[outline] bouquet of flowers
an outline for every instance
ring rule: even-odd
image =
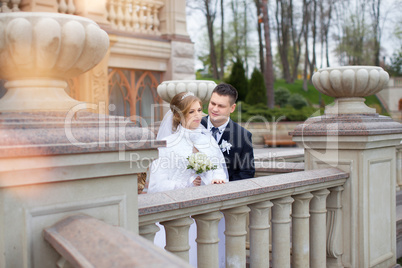
[[[189,162],[188,166],[187,164],[187,169],[193,169],[196,173],[197,174],[201,174],[208,171],[217,169],[217,165],[212,165],[211,161],[205,153],[197,152],[198,153],[194,153],[188,157],[186,158]]]

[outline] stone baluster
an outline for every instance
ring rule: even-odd
[[[160,22],[158,18],[158,11],[159,7],[158,5],[154,5],[153,8],[153,33],[157,35],[159,35],[160,34],[159,29]]]
[[[327,266],[332,267],[343,267],[341,257],[343,253],[343,247],[342,212],[342,193],[345,187],[339,186],[338,187],[330,188],[330,193],[327,198],[327,262]]]
[[[132,24],[132,17],[130,13],[131,12],[133,12],[133,9],[132,0],[125,0],[125,16],[124,14],[125,26],[126,30],[130,30],[131,31],[133,29]]]
[[[60,0],[59,3],[58,9],[59,13],[66,13],[68,8],[66,1],[67,0]]]
[[[189,248],[190,250],[189,241],[189,229],[193,221],[190,217],[186,217],[177,219],[171,221],[161,222],[161,224],[165,227],[166,235],[166,244],[165,249],[179,257],[188,262],[189,260]]]
[[[290,268],[290,221],[291,223],[290,214],[291,205],[294,199],[290,197],[286,197],[278,199],[272,201],[274,205],[272,209],[272,266],[275,267],[286,268]]]
[[[132,18],[132,23],[133,31],[138,32],[139,26],[138,8],[138,2],[137,0],[133,0],[132,5],[133,5]]]
[[[196,240],[197,244],[197,267],[201,268],[203,267],[207,268],[212,267],[219,267],[219,249],[218,244],[219,240],[218,233],[218,226],[219,222],[222,217],[222,213],[216,211],[209,213],[193,216],[196,222],[197,226],[197,236]]]
[[[116,16],[117,28],[120,30],[124,30],[124,19],[123,4],[123,0],[118,0],[117,5],[117,12]]]
[[[74,0],[68,0],[67,9],[67,13],[70,14],[74,14],[76,10],[74,3]]]
[[[265,202],[256,203],[248,206],[251,208],[250,215],[249,231],[250,235],[250,265],[252,268],[257,267],[266,267],[269,262],[269,229],[270,231],[269,216],[270,208],[274,205],[269,201],[263,201]]]
[[[330,192],[326,189],[312,192],[313,197],[310,203],[310,212],[311,216],[310,223],[310,230],[312,230],[310,233],[310,268],[319,268],[326,267],[326,211],[326,198]]]
[[[116,19],[115,4],[115,0],[110,0],[109,2],[109,6],[108,19],[111,23],[111,24],[113,28],[116,24]]]
[[[226,267],[246,267],[246,233],[247,235],[246,226],[246,219],[247,213],[251,210],[246,206],[242,206],[222,211],[225,217],[225,228],[226,250]]]
[[[155,234],[161,229],[155,224],[153,223],[151,224],[139,226],[139,234],[143,237],[152,242],[154,242]]]
[[[143,2],[140,2],[139,9],[139,32],[144,33],[146,32],[146,19],[144,13],[144,7]]]
[[[13,0],[11,1],[12,3],[12,12],[16,12],[20,11],[19,6],[19,5],[21,1],[22,0]]]
[[[292,205],[292,268],[301,267],[309,267],[309,216],[310,218],[309,209],[309,205],[310,201],[314,196],[310,193],[306,193],[302,194],[293,196],[294,202]]]
[[[12,12],[11,11],[8,6],[8,0],[1,0],[1,3],[0,12],[4,13],[8,12]]]
[[[146,31],[149,35],[150,34],[152,33],[153,23],[152,13],[152,9],[154,5],[152,4],[147,4],[146,9]]]

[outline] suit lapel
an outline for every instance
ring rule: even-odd
[[[230,137],[230,133],[232,126],[231,127],[232,123],[231,119],[230,118],[229,121],[221,137],[221,138],[218,143],[219,145],[221,144],[223,140],[225,140],[229,142]]]

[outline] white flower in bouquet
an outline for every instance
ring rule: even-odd
[[[187,158],[189,162],[188,166],[187,164],[187,169],[193,169],[196,173],[197,174],[201,174],[208,171],[217,169],[217,166],[212,164],[211,160],[210,160],[206,154],[199,152],[195,153],[194,153]]]

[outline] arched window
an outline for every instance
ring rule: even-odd
[[[115,110],[108,113],[112,115],[127,116],[125,117],[131,116],[133,120],[142,124],[146,123],[148,125],[154,122],[161,120],[163,115],[162,100],[158,95],[156,89],[161,82],[162,76],[161,72],[120,69],[111,68],[109,71],[109,104],[115,104]]]

